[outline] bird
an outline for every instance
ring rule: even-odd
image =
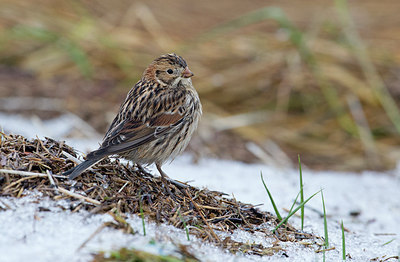
[[[163,180],[169,177],[162,169],[162,165],[167,161],[172,160],[186,148],[193,134],[197,127],[202,114],[202,106],[197,92],[192,83],[191,77],[194,75],[183,58],[175,53],[162,55],[151,62],[144,72],[140,80],[129,91],[117,114],[108,129],[99,148],[87,154],[86,160],[62,174],[72,180],[79,176],[86,170],[104,158],[112,155],[132,161],[143,171],[142,165],[148,165],[155,164]]]

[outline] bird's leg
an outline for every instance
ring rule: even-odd
[[[166,174],[161,168],[161,165],[158,163],[156,163],[156,166],[161,176],[162,181],[169,195],[174,199],[175,199],[175,197],[170,190],[169,187],[167,180],[167,179],[171,180],[169,178]]]
[[[142,172],[144,174],[149,175],[147,176],[151,176],[151,174],[145,170],[142,166],[143,165],[141,165],[138,163],[136,163],[137,167],[141,173]]]
[[[161,168],[161,164],[156,164],[156,166],[164,181],[167,181],[175,185],[180,188],[186,188],[189,186],[185,184],[172,179],[168,177],[168,176]]]

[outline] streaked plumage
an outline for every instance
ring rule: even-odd
[[[192,73],[183,58],[175,54],[168,54],[155,59],[144,72],[142,77],[129,92],[119,111],[108,130],[99,149],[88,154],[86,160],[74,168],[64,173],[71,179],[75,178],[88,168],[105,157],[111,155],[117,155],[140,165],[146,165],[155,163],[161,175],[165,176],[160,166],[169,159],[173,158],[184,150],[197,126],[202,112],[202,108],[198,95],[191,82]]]

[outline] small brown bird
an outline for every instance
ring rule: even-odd
[[[191,78],[193,74],[189,69],[186,62],[182,57],[175,54],[166,54],[154,60],[145,70],[142,77],[129,92],[125,100],[120,107],[119,111],[106,133],[100,148],[88,154],[86,160],[77,166],[65,172],[64,175],[69,175],[69,180],[77,177],[84,171],[105,157],[115,155],[132,161],[140,166],[154,163],[164,180],[168,176],[161,170],[161,165],[169,159],[173,158],[184,150],[197,126],[202,113],[202,107],[197,93],[192,84]]]

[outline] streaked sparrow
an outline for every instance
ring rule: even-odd
[[[142,77],[129,92],[125,100],[120,107],[119,111],[106,133],[101,146],[96,150],[88,154],[86,160],[77,166],[65,172],[64,175],[69,175],[69,179],[74,179],[87,169],[105,157],[115,155],[130,160],[140,166],[155,163],[158,170],[164,180],[166,175],[161,168],[162,164],[168,160],[173,158],[184,150],[197,126],[202,113],[202,107],[197,93],[192,84],[191,78],[193,74],[189,69],[186,62],[182,57],[175,54],[165,54],[154,60],[145,70]]]

